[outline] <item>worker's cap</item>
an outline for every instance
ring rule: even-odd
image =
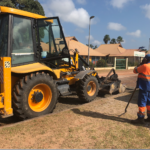
[[[144,57],[146,58],[150,58],[150,54],[148,54]]]

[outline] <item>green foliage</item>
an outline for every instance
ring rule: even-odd
[[[140,64],[137,62],[128,62],[128,66],[138,66]]]
[[[148,51],[147,49],[141,49],[142,52],[143,50],[146,54]]]
[[[109,35],[105,35],[103,40],[105,44],[109,43],[107,42],[110,41],[110,36]]]
[[[90,48],[95,49],[97,48],[97,45],[93,46],[93,44],[90,44]],[[87,43],[86,46],[89,46]]]
[[[93,47],[93,44],[90,44],[90,46],[93,50],[94,45]]]
[[[94,45],[96,46],[92,49],[97,49],[97,45]]]
[[[95,66],[90,60],[89,65],[91,68],[95,67]]]
[[[117,41],[120,45],[121,42],[124,42],[123,38],[120,36],[117,37]]]
[[[40,3],[39,4],[38,0],[1,0],[0,2],[0,6],[3,6],[15,8],[23,10],[34,13],[42,15],[45,15],[44,10]]]
[[[1,0],[0,2],[0,6],[3,6],[15,8],[15,6],[12,2],[11,0]]]
[[[3,6],[15,8],[30,12],[41,15],[45,16],[44,10],[40,3],[39,4],[38,0],[1,0],[0,2],[0,6]],[[41,38],[44,38],[44,28],[40,28],[40,29],[39,33]]]
[[[38,1],[32,0],[18,0],[19,2],[18,3],[23,6],[25,7],[22,7],[22,10],[27,11],[38,14],[45,16],[44,10],[40,3]]]
[[[110,42],[110,44],[116,44],[117,43],[115,38],[112,38]]]
[[[106,67],[107,65],[106,66],[106,61],[103,59],[99,60],[98,59],[96,66],[99,67]]]

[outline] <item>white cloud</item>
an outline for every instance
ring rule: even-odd
[[[66,22],[70,22],[80,27],[84,28],[88,27],[89,23],[89,17],[90,17],[88,13],[85,9],[81,8],[75,8],[75,6],[73,2],[73,0],[63,0],[63,3],[62,0],[48,0],[50,1],[45,1],[47,2],[42,4],[42,5],[45,11],[47,18],[49,15],[58,16],[62,19],[62,20]]]
[[[147,4],[143,6],[140,7],[145,10],[145,16],[150,19],[150,3],[149,5]]]
[[[134,31],[136,32],[127,32],[127,35],[135,36],[136,37],[140,37],[141,35],[141,31],[139,30]]]
[[[86,0],[78,0],[76,1],[80,4],[86,4]]]
[[[101,43],[100,41],[96,40],[95,39],[92,43],[95,45],[99,46]]]
[[[125,4],[126,4],[131,1],[134,1],[132,0],[111,0],[110,4],[114,7],[121,8],[123,8]]]
[[[116,23],[110,22],[109,24],[108,22],[108,27],[107,28],[111,30],[117,30],[115,31],[125,30],[126,28],[122,25],[118,23]]]
[[[93,36],[91,34],[90,36],[90,40],[94,40]],[[89,39],[89,36],[86,36],[86,39]]]

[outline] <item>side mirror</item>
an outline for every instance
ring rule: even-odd
[[[69,55],[69,50],[65,48],[62,50],[62,55]]]

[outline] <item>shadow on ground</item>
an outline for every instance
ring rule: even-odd
[[[126,123],[130,123],[131,125],[131,120],[126,118],[123,118],[115,116],[109,116],[105,114],[97,113],[99,112],[87,111],[82,111],[81,113],[80,109],[74,108],[76,109],[70,109],[76,114],[82,115],[87,117],[98,118],[110,120],[120,122]],[[138,126],[144,126],[142,125],[135,125]]]
[[[132,95],[133,91],[133,90],[127,92],[131,94],[127,95],[123,96],[124,95],[120,96],[117,96],[113,99],[117,100],[127,102],[129,101]],[[138,99],[138,95],[139,91],[137,90],[136,90],[130,102],[130,103],[135,104],[137,104]]]
[[[80,105],[85,103],[83,102],[77,97],[67,96],[68,97],[63,96],[59,98],[58,101],[58,102],[62,104],[75,105]]]
[[[63,96],[59,97],[58,102],[56,106],[56,110],[55,108],[54,112],[58,112],[62,111],[66,109],[70,109],[74,107],[74,106],[78,106],[84,104],[86,104],[80,100],[75,93],[69,96]],[[113,99],[121,101],[128,102],[129,98],[130,98],[133,91],[133,89],[127,88],[126,92],[130,93],[128,94],[130,95],[126,95],[124,96],[119,94],[117,97],[117,94],[119,93],[113,93],[112,95],[110,94],[102,94],[97,96],[96,100],[100,100],[100,98],[111,97],[111,96],[115,96],[115,98]],[[14,123],[19,122],[14,116],[13,117],[5,118],[0,118],[0,126],[4,126],[5,125]],[[137,102],[138,91],[136,91],[131,102],[132,103],[136,104],[137,103],[136,100]],[[113,116],[108,116],[108,117],[102,114],[100,114],[100,116],[106,119],[113,118]],[[96,114],[94,114],[90,111],[90,113],[92,116]],[[122,118],[118,119],[119,122],[119,120],[123,122]],[[124,120],[124,122],[128,121],[130,120]],[[95,116],[99,116],[99,114],[98,114]],[[115,120],[115,117],[114,118]]]
[[[5,126],[3,125],[11,124],[19,122],[19,120],[14,116],[6,118],[0,118],[0,126]]]
[[[113,96],[117,96],[113,99],[122,101],[127,102],[128,102],[132,94],[134,89],[128,88],[127,88],[125,92],[130,94],[124,96],[117,92],[116,92],[112,94],[105,93],[99,92],[99,93],[96,99],[99,98],[107,98]],[[86,102],[82,102],[75,93],[74,94],[67,96],[63,96],[59,97],[58,102],[62,104],[75,105],[80,105],[85,103]],[[133,96],[131,103],[135,104],[137,103],[138,95],[138,91],[137,89]]]

